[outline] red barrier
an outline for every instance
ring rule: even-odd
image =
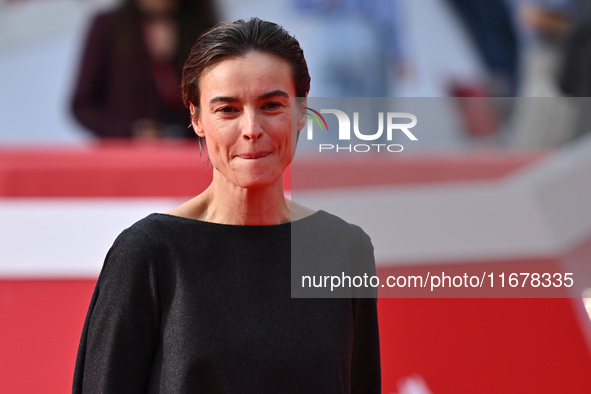
[[[211,180],[212,169],[205,154],[200,158],[198,145],[191,143],[158,143],[144,144],[129,142],[104,142],[82,148],[0,149],[0,197],[183,197],[196,195],[207,187]],[[315,177],[293,178],[298,190],[355,186],[380,185],[399,185],[425,183],[496,179],[534,162],[545,155],[539,152],[521,153],[480,152],[456,154],[402,155],[392,158],[380,156],[363,156],[359,158],[330,156],[323,160],[297,157],[293,167],[297,174],[315,173]],[[292,172],[288,170],[284,179],[286,190],[291,188]]]

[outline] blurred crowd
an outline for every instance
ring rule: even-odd
[[[591,91],[591,0],[199,0],[0,0],[0,81],[0,111],[6,114],[0,122],[0,141],[47,141],[61,132],[57,128],[73,130],[57,139],[82,139],[112,137],[150,139],[163,138],[192,139],[187,109],[183,107],[179,86],[183,62],[197,36],[217,22],[257,16],[282,24],[299,39],[308,59],[312,81],[311,97],[447,97],[456,104],[456,115],[464,119],[466,141],[487,139],[498,146],[528,148],[553,148],[573,141],[586,131],[586,101],[572,98],[589,96]],[[52,122],[50,116],[33,130],[25,117],[32,106],[40,105],[63,114]],[[28,93],[41,90],[60,93]],[[46,98],[43,103],[36,102],[39,97]]]

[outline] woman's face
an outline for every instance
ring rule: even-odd
[[[180,0],[136,0],[137,6],[142,13],[149,14],[164,14],[176,11],[178,7]]]
[[[295,133],[292,133],[292,109],[296,113],[297,108],[292,108],[291,97],[295,97],[295,88],[290,63],[276,55],[255,51],[240,57],[235,57],[223,60],[204,72],[199,79],[200,95],[200,111],[193,119],[193,126],[198,136],[206,138],[208,154],[215,171],[219,172],[227,180],[238,187],[253,188],[267,186],[277,181],[292,160],[292,144],[295,148]],[[302,129],[306,120],[304,114],[297,116],[297,130]]]

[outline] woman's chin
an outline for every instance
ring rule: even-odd
[[[282,182],[282,175],[289,164],[268,161],[264,159],[242,161],[231,173],[224,177],[232,182],[231,183],[244,188],[261,188],[273,186],[278,182]]]
[[[253,177],[249,177],[245,179],[240,179],[236,184],[241,187],[247,189],[262,189],[276,185],[278,182],[282,180],[281,175],[277,176],[267,176]]]

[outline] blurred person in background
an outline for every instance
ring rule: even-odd
[[[560,89],[563,94],[570,97],[578,97],[578,99],[571,100],[576,110],[576,126],[571,139],[577,138],[591,131],[591,113],[588,112],[590,101],[591,91],[591,1],[587,0],[585,3],[586,7],[580,13],[581,17],[575,22],[571,31],[566,38],[559,71],[557,78]],[[579,99],[585,97],[588,99]]]
[[[485,146],[494,146],[501,143],[501,129],[503,120],[509,116],[512,109],[501,100],[492,100],[488,97],[510,97],[516,94],[518,83],[518,69],[519,51],[518,38],[514,23],[512,10],[505,0],[445,0],[456,16],[483,67],[484,72],[481,78],[469,78],[455,77],[448,82],[449,95],[457,98],[458,112],[461,117],[465,132],[470,141]]]
[[[588,0],[519,0],[517,3],[519,16],[518,20],[523,33],[523,60],[521,68],[522,83],[518,94],[524,99],[517,101],[510,138],[510,145],[521,148],[551,148],[561,146],[572,139],[576,128],[577,109],[571,100],[564,98],[558,84],[557,76],[559,71],[566,38],[579,17],[584,14],[583,10],[588,7]]]
[[[575,22],[572,29],[566,37],[558,77],[558,81],[561,92],[567,96],[580,97],[591,97],[591,0],[578,0],[581,4],[577,13],[580,17]]]
[[[187,138],[195,136],[187,127],[190,123],[190,117],[182,102],[180,87],[182,67],[192,45],[201,32],[213,26],[218,21],[212,0],[126,0],[117,8],[97,15],[92,22],[84,48],[72,102],[72,111],[77,120],[98,137],[171,138]]]
[[[579,0],[520,0],[518,10],[519,22],[524,34],[524,53],[523,72],[524,78],[520,95],[524,97],[553,97],[561,95],[556,82],[556,74],[563,45],[567,34],[571,27],[571,23],[577,11],[576,5]]]
[[[315,97],[387,97],[392,95],[395,89],[396,79],[404,74],[408,68],[404,49],[398,0],[291,0],[294,7],[301,15],[318,18],[314,39],[309,42],[311,51],[320,54],[314,72],[319,82],[315,89]]]
[[[451,7],[455,10],[466,29],[482,59],[488,71],[489,77],[486,89],[488,94],[492,96],[512,96],[516,94],[518,80],[518,63],[519,59],[518,44],[518,39],[513,20],[511,9],[505,0],[447,0]]]

